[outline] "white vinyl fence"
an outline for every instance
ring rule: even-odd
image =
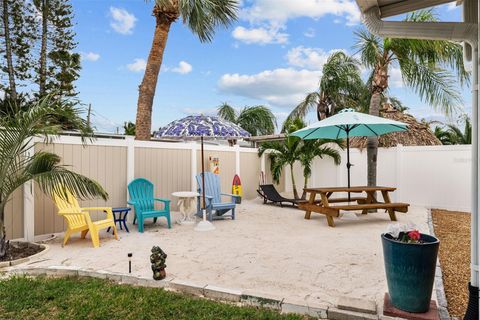
[[[378,154],[377,185],[397,187],[397,191],[392,194],[392,200],[410,203],[414,205],[432,208],[440,208],[470,212],[471,188],[471,145],[462,145],[460,146],[420,146],[410,147],[400,146],[392,148],[380,148]],[[308,185],[312,187],[329,186],[347,186],[346,151],[341,151],[343,163],[339,166],[334,165],[332,160],[328,158],[316,160],[313,166],[313,173]],[[366,150],[351,149],[350,153],[352,166],[351,170],[352,186],[359,185],[365,185],[367,181],[367,169]],[[303,184],[303,174],[300,166],[296,165],[294,169],[297,186],[300,193]],[[293,191],[289,172],[286,176],[286,191]]]
[[[71,166],[73,170],[99,181],[106,189],[111,197],[107,202],[101,200],[83,201],[81,206],[125,206],[127,199],[127,184],[135,178],[145,177],[154,183],[156,196],[172,199],[173,210],[176,210],[176,199],[172,198],[171,192],[196,190],[195,175],[200,172],[200,145],[196,143],[176,143],[135,141],[132,137],[120,136],[112,138],[98,138],[91,143],[83,146],[79,137],[69,136],[60,136],[54,143],[46,145],[39,141],[35,144],[35,152],[46,150],[56,153],[62,157],[63,164]],[[471,146],[462,146],[400,147],[379,150],[378,163],[378,184],[397,188],[392,200],[406,202],[414,205],[466,211],[470,211]],[[17,191],[7,206],[5,221],[8,239],[23,239],[32,240],[36,236],[65,231],[64,219],[57,215],[53,202],[47,197],[34,184],[28,183]],[[219,158],[222,190],[230,193],[233,176],[238,173],[242,180],[244,199],[255,199],[260,170],[266,173],[267,184],[272,182],[269,157],[265,155],[259,158],[257,149],[251,148],[205,145],[205,161],[208,170],[208,160],[210,156]],[[312,175],[307,186],[345,186],[347,182],[345,163],[346,159],[345,151],[341,151],[342,155],[342,165],[336,166],[330,158],[314,160]],[[365,185],[367,178],[366,151],[351,149],[352,185]],[[280,192],[292,191],[289,169],[283,172],[281,181],[277,187]],[[300,166],[296,165],[294,169],[299,193],[303,185],[303,175]]]

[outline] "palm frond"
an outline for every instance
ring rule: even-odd
[[[179,0],[179,11],[183,20],[188,26],[199,38],[201,42],[211,42],[212,39],[217,27],[221,26],[228,27],[237,19],[238,1],[236,0]]]
[[[238,118],[237,113],[234,108],[225,102],[217,108],[217,113],[219,117],[223,119],[231,122],[236,123],[238,122],[237,119]]]
[[[237,119],[237,124],[250,133],[254,136],[263,135],[273,134],[275,130],[276,124],[276,120],[275,116],[270,109],[264,106],[259,105],[259,106],[246,107],[242,109]]]
[[[383,55],[384,48],[380,38],[376,36],[364,29],[361,29],[354,32],[357,40],[353,48],[357,50],[356,54],[360,53],[360,59],[363,65],[369,68],[373,69],[379,60]]]
[[[405,84],[414,90],[420,97],[424,101],[446,114],[451,114],[453,110],[457,109],[462,102],[461,96],[455,86],[455,80],[449,72],[443,69],[426,65],[407,59],[403,60],[399,60],[400,67]]]
[[[41,189],[50,194],[53,189],[61,185],[65,186],[80,198],[87,198],[100,196],[106,199],[107,193],[97,182],[79,174],[71,171],[60,165],[60,156],[47,152],[41,152],[31,155],[29,151],[34,147],[33,138],[38,137],[43,138],[46,143],[51,142],[52,137],[59,134],[63,126],[55,120],[63,113],[57,104],[58,100],[53,101],[48,96],[36,102],[36,103],[26,110],[17,110],[15,114],[7,115],[0,118],[0,206],[4,204],[18,187],[33,179],[38,183]],[[74,117],[80,117],[76,113]]]
[[[320,101],[320,93],[318,92],[312,92],[308,94],[307,94],[304,100],[299,103],[290,113],[285,121],[285,122],[299,118],[304,119],[307,113],[313,109],[317,107],[317,106]],[[285,127],[284,125],[282,128],[282,132],[284,131]]]

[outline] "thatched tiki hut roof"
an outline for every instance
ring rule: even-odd
[[[408,126],[408,130],[403,132],[396,132],[383,135],[379,137],[379,147],[394,147],[398,145],[411,146],[417,146],[440,145],[442,144],[432,131],[426,124],[419,122],[416,118],[409,114],[404,113],[392,108],[390,108],[381,110],[381,117],[406,123]],[[367,138],[363,137],[353,137],[350,141],[350,146],[353,148],[359,148],[361,149],[366,148],[367,142]]]

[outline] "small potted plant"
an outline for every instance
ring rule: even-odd
[[[167,255],[160,247],[156,246],[154,246],[151,250],[152,254],[150,256],[151,267],[153,272],[153,279],[156,280],[163,280],[166,276],[166,272],[165,270],[166,266],[165,262],[166,262]]]
[[[429,310],[434,281],[437,258],[439,246],[439,240],[433,236],[421,233],[418,230],[411,226],[395,224],[390,226],[388,232],[381,235],[383,248],[384,260],[386,274],[389,294],[392,305],[401,310],[416,313],[423,313]]]

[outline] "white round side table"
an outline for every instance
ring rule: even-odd
[[[196,211],[195,200],[199,195],[197,192],[183,191],[180,192],[175,192],[171,195],[178,198],[178,205],[180,213],[183,215],[183,218],[177,221],[177,223],[182,224],[195,224],[195,219],[192,214]]]

